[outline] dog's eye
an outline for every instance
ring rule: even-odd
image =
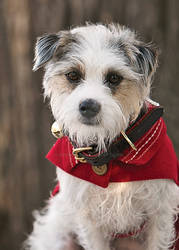
[[[106,76],[106,81],[104,82],[108,82],[106,83],[110,85],[108,86],[117,86],[119,83],[120,85],[120,83],[123,79],[124,78],[120,75],[116,73],[108,73],[107,78]]]
[[[78,83],[80,81],[81,77],[80,73],[76,71],[72,71],[68,73],[67,72],[66,76],[68,80],[72,83]]]

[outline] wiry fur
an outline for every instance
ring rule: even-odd
[[[137,39],[136,34],[127,28],[112,24],[108,26],[98,25],[88,25],[84,27],[79,27],[67,32],[61,32],[51,35],[47,35],[37,41],[34,70],[45,65],[45,74],[43,84],[46,96],[50,98],[51,108],[56,121],[63,127],[64,132],[81,146],[96,143],[99,150],[106,150],[106,141],[109,145],[116,136],[120,134],[121,130],[125,130],[130,122],[135,121],[149,96],[152,78],[157,66],[157,51]],[[53,198],[49,200],[47,206],[43,211],[35,213],[34,229],[25,244],[25,249],[34,250],[59,250],[66,249],[66,245],[70,236],[75,234],[80,244],[87,250],[111,250],[111,234],[116,233],[126,233],[132,230],[137,231],[143,222],[147,221],[144,229],[137,237],[142,240],[141,246],[146,250],[168,250],[173,244],[175,236],[174,225],[175,217],[178,213],[177,208],[179,201],[179,190],[175,183],[169,180],[156,180],[125,183],[112,183],[105,189],[71,176],[57,168],[57,178],[60,182],[60,192]],[[86,125],[83,121],[79,112],[79,104],[87,98],[96,99],[101,106],[101,110],[94,119],[94,125]],[[114,88],[107,85],[105,81],[105,75],[113,70],[123,76],[122,82]],[[81,83],[74,85],[69,82],[65,76],[69,71],[77,68],[82,74]]]

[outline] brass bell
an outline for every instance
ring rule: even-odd
[[[60,138],[64,136],[62,130],[59,126],[57,122],[56,121],[52,124],[51,129],[52,135],[56,138]]]

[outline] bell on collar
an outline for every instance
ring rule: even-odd
[[[51,129],[52,135],[56,138],[62,138],[64,136],[62,130],[59,126],[57,122],[56,121],[52,124]]]

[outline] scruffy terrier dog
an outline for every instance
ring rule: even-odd
[[[49,97],[53,115],[63,134],[46,157],[57,166],[57,175],[59,183],[58,191],[48,202],[47,207],[40,212],[35,212],[34,230],[27,240],[25,249],[36,250],[58,250],[67,249],[68,240],[75,235],[75,240],[86,250],[104,250],[117,249],[123,249],[121,243],[124,237],[137,240],[143,250],[169,250],[173,245],[176,237],[175,226],[179,202],[178,162],[171,143],[166,134],[166,128],[162,117],[162,108],[149,99],[152,78],[157,66],[157,51],[151,44],[146,44],[139,40],[134,32],[127,28],[116,25],[87,24],[83,27],[78,27],[68,31],[45,35],[37,40],[35,52],[35,60],[34,71],[44,66],[45,72],[43,83],[45,97]]]

